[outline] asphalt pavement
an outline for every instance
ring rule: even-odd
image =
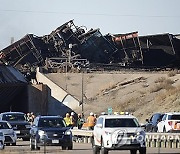
[[[19,140],[16,146],[5,146],[5,149],[0,151],[1,154],[29,154],[33,153],[46,154],[44,153],[51,154],[60,154],[58,153],[67,154],[92,154],[93,152],[90,144],[80,143],[74,143],[74,147],[73,150],[62,150],[61,147],[57,146],[48,146],[44,147],[42,146],[39,151],[35,150],[31,151],[29,145],[29,141],[23,141]],[[176,149],[162,148],[161,149],[155,148],[147,148],[147,154],[156,154],[160,153],[161,154],[180,154],[180,149]],[[110,151],[109,154],[117,154],[115,153],[124,154],[130,154],[130,152],[128,151]]]

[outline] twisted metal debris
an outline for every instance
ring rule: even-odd
[[[39,66],[43,66],[48,70],[55,70],[61,72],[69,72],[67,71],[77,72],[81,71],[81,68],[85,67],[98,66],[101,64],[111,66],[115,65],[119,67],[143,67],[156,67],[179,66],[180,62],[179,58],[180,56],[180,44],[179,35],[165,34],[154,35],[148,36],[143,36],[139,37],[138,32],[134,32],[125,34],[112,34],[102,35],[99,29],[93,29],[87,30],[87,28],[82,26],[76,26],[72,19],[59,27],[48,35],[45,35],[40,37],[32,34],[28,34],[21,39],[10,45],[4,49],[0,53],[0,62],[7,65],[11,65],[17,68],[22,72],[32,71],[35,67]]]

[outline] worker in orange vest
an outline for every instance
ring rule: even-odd
[[[93,112],[91,112],[89,117],[87,119],[88,126],[88,130],[93,130],[96,122],[96,118],[94,116]]]

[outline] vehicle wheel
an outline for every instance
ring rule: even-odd
[[[66,146],[62,146],[62,150],[66,150]]]
[[[10,143],[6,143],[6,146],[10,146]]]
[[[157,127],[153,127],[152,132],[157,132]]]
[[[32,141],[32,138],[30,138],[30,148],[31,150],[35,150],[35,147]]]
[[[16,142],[11,144],[13,145],[11,146],[16,146]]]
[[[34,144],[35,150],[40,150],[40,146],[39,148],[38,145],[36,138],[34,141]]]
[[[102,139],[102,141],[101,144],[102,142],[101,149],[101,154],[108,154],[108,150],[104,147],[104,143]]]
[[[5,145],[0,142],[0,150],[3,150],[5,146],[3,146]]]
[[[100,154],[100,149],[97,145],[93,145],[93,154]]]
[[[130,154],[137,154],[137,150],[130,150]]]
[[[68,146],[68,150],[73,150],[73,146],[71,145],[72,146]]]
[[[144,148],[140,148],[139,153],[142,154],[146,154],[146,147],[142,147]]]
[[[91,137],[91,143],[93,149],[94,143],[94,137]]]

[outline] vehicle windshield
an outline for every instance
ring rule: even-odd
[[[59,128],[66,127],[64,120],[60,118],[41,118],[39,121],[38,127],[50,127]]]
[[[124,119],[120,118],[116,118],[112,119],[106,119],[105,122],[105,127],[111,127],[109,128],[118,127],[140,127],[140,126],[136,119],[132,118],[122,118]]]
[[[168,116],[168,120],[180,120],[180,114],[178,115],[170,115]]]
[[[3,115],[3,120],[10,121],[25,121],[26,120],[24,115],[22,114],[6,114],[8,115]]]
[[[155,114],[151,119],[150,121],[154,122],[152,123],[155,124],[160,121],[161,121],[163,116],[165,115],[163,114]]]
[[[10,129],[11,127],[5,122],[0,122],[0,129]]]

